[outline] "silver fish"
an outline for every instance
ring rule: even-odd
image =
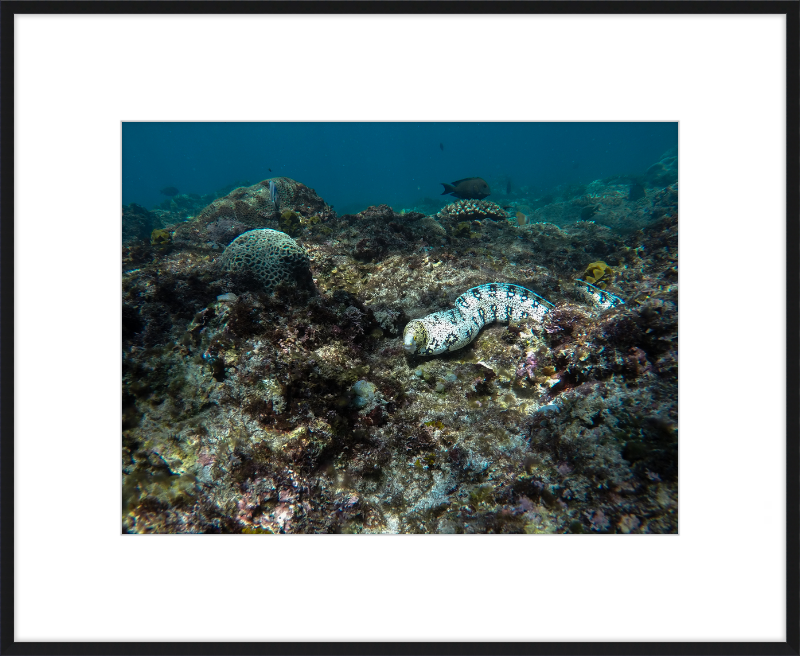
[[[270,198],[275,206],[277,212],[280,208],[280,200],[278,194],[277,187],[274,182],[275,181],[270,180],[269,185],[270,194]]]

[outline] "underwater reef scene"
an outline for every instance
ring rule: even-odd
[[[122,282],[122,531],[136,533],[676,533],[678,529],[678,177],[676,148],[638,175],[612,176],[584,184],[563,184],[540,196],[491,184],[489,198],[447,196],[402,209],[380,204],[341,216],[313,190],[314,181],[277,176],[202,196],[167,187],[161,205],[151,210],[132,203],[123,207]],[[438,181],[468,196],[465,180]]]

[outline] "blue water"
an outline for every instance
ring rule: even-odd
[[[143,123],[127,122],[122,125],[122,204],[137,203],[151,209],[166,198],[158,190],[172,185],[182,193],[210,194],[223,187],[247,180],[252,184],[271,177],[288,176],[311,187],[340,213],[358,211],[370,205],[386,203],[398,210],[412,207],[426,198],[438,198],[443,190],[440,183],[476,176],[487,179],[495,196],[506,193],[509,178],[513,193],[543,194],[563,183],[587,183],[606,176],[642,173],[679,141],[677,123]]]

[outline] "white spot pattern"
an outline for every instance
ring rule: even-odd
[[[429,315],[420,319],[413,320],[406,325],[404,332],[404,348],[410,353],[422,355],[436,355],[462,348],[473,340],[484,325],[497,321],[518,321],[529,317],[541,322],[545,315],[554,305],[528,289],[515,285],[503,283],[491,283],[470,289],[456,299],[454,308]]]
[[[607,309],[615,307],[619,305],[623,305],[624,301],[620,298],[581,279],[576,279],[575,286],[578,291],[582,294],[587,301],[600,308]]]

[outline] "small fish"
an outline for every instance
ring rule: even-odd
[[[272,169],[270,168],[267,169],[269,170],[267,171],[272,172]]]
[[[475,199],[479,200],[491,195],[490,187],[484,179],[476,177],[458,180],[450,184],[446,183],[441,183],[444,187],[443,195],[450,194],[461,199]]]
[[[176,187],[172,186],[168,186],[160,190],[160,193],[171,197],[176,195],[180,192],[179,191]]]
[[[637,182],[633,182],[629,188],[629,192],[628,201],[635,201],[645,197],[646,193],[644,188],[641,184]]]
[[[519,226],[522,226],[527,224],[529,220],[529,216],[517,210],[516,214],[516,218]]]
[[[581,220],[585,220],[585,221],[590,219],[599,211],[600,207],[598,204],[594,206],[590,206],[584,207],[581,211]]]
[[[280,209],[280,200],[278,194],[277,187],[274,182],[275,181],[270,180],[269,186],[270,194],[270,198],[274,205],[277,211]]]
[[[444,151],[444,147],[443,143],[440,143],[439,146],[441,151]]]

